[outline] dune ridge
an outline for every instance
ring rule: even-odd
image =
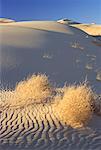
[[[97,36],[101,36],[101,25],[99,25],[93,24],[95,25],[91,24],[73,24],[75,25],[70,25],[77,28],[78,28],[82,30],[90,35]]]
[[[21,22],[14,22],[10,23],[6,24],[8,23],[0,24],[1,25],[5,26],[18,27],[27,28],[41,30],[46,31],[50,31],[62,33],[67,33],[71,35],[74,33],[71,31],[70,30],[67,25],[66,27],[64,24],[57,23],[56,21],[23,21]]]
[[[93,23],[89,24],[86,24],[77,22],[70,20],[69,20],[65,18],[65,19],[58,20],[57,22],[62,24],[72,26],[70,27],[75,27],[85,32],[90,35],[97,36],[101,36],[101,25]]]
[[[15,20],[4,18],[0,18],[0,24],[6,24],[7,23],[8,24],[16,21],[13,21]]]
[[[85,32],[90,35],[95,36],[101,36],[101,25],[95,24],[89,24],[79,23],[71,20],[65,19],[63,19],[55,21],[24,21],[16,22],[13,20],[4,18],[0,18],[0,25],[7,26],[12,26],[23,27],[35,29],[41,30],[52,31],[63,33],[68,33],[73,34],[73,33],[69,31],[68,26],[71,27],[69,26],[77,28]]]

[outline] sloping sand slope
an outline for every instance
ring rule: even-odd
[[[71,20],[65,19],[60,19],[62,20],[58,20],[57,22],[63,24],[72,26],[82,30],[90,35],[97,36],[101,36],[101,25],[95,24],[83,24],[76,22],[75,22]]]
[[[48,32],[48,28],[47,22],[42,22],[43,26],[40,25],[40,31],[35,25],[35,30],[34,27],[34,23],[32,23],[33,28],[30,28],[29,25],[27,27],[23,27],[23,22],[21,27],[16,24],[19,24],[15,22],[16,26],[10,25],[3,26],[5,25],[0,26],[1,30],[1,51],[2,57],[1,57],[2,79],[2,83],[6,86],[7,86],[14,87],[16,83],[31,74],[40,72],[41,73],[45,73],[50,76],[50,78],[58,84],[63,85],[66,80],[68,84],[69,83],[73,83],[76,81],[81,81],[85,79],[87,77],[91,82],[91,83],[95,85],[95,89],[97,86],[97,90],[99,90],[100,84],[96,79],[97,73],[100,73],[101,59],[100,60],[101,52],[100,47],[95,44],[100,42],[95,39],[95,38],[89,36],[85,33],[81,31],[78,29],[57,23],[50,25],[51,23],[50,21],[48,24],[49,24],[49,30]],[[51,30],[50,27],[51,26],[53,26]],[[61,31],[60,33],[59,30],[60,27]],[[66,33],[64,33],[64,30],[66,30]],[[59,28],[58,29],[57,27],[59,24]],[[57,28],[57,29],[55,32],[55,28]]]
[[[69,35],[69,31],[71,35],[72,33],[73,32],[69,30],[68,27],[67,27],[64,25],[60,24],[55,21],[29,21],[27,22],[17,22],[6,24],[5,23],[2,25],[7,26],[5,25],[9,26],[8,25],[12,26],[23,27],[34,29],[41,30],[57,32],[68,33]]]
[[[70,25],[77,28],[78,28],[82,30],[90,35],[99,36],[101,36],[101,25],[97,25],[93,24],[95,25],[91,24],[92,25],[88,24],[73,24],[75,25]]]
[[[51,149],[64,150],[68,149],[72,150],[91,149],[91,150],[100,149],[101,145],[101,116],[93,115],[92,121],[85,127],[77,129],[74,128],[75,121],[81,124],[89,120],[92,116],[91,106],[95,105],[97,111],[101,113],[101,98],[96,99],[92,92],[85,88],[82,90],[77,90],[80,88],[74,86],[68,89],[68,86],[63,88],[64,84],[78,83],[87,79],[93,87],[97,94],[101,94],[101,83],[100,79],[101,67],[101,52],[100,41],[90,36],[79,29],[55,22],[48,21],[38,22],[20,22],[16,23],[0,24],[0,32],[1,36],[0,43],[0,64],[1,68],[0,73],[1,78],[0,109],[0,150],[25,150],[23,149],[32,150],[33,148],[36,150]],[[51,85],[46,78],[37,78],[32,76],[31,75],[40,73],[46,74],[54,85],[55,82],[60,88]],[[94,100],[94,104],[88,100]],[[96,78],[99,73],[99,80]],[[73,103],[75,104],[75,108],[73,107]],[[96,106],[95,100],[98,104]],[[73,118],[73,124],[71,123]]]

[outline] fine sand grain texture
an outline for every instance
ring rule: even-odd
[[[100,78],[101,66],[101,51],[100,40],[90,35],[75,27],[73,27],[66,23],[65,24],[55,21],[42,21],[16,22],[4,20],[5,21],[0,22],[0,75],[1,78],[0,85],[0,150],[72,150],[101,150],[101,82]],[[88,27],[91,28],[92,24]]]

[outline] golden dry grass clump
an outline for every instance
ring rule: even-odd
[[[5,99],[7,100],[5,102],[9,104],[11,106],[15,106],[19,105],[20,106],[24,106],[28,104],[34,103],[37,102],[35,103],[40,103],[44,101],[52,96],[52,88],[50,84],[46,75],[33,75],[32,77],[27,79],[27,80],[19,82],[19,83],[16,87],[14,91],[8,91],[2,92],[2,95],[1,93],[2,100]]]
[[[49,81],[46,75],[33,75],[32,77],[18,83],[18,85],[16,86],[14,91],[2,91],[0,95],[1,100],[0,102],[0,106],[3,107],[6,105],[7,107],[9,106],[20,107],[24,107],[35,103],[39,104],[38,103],[48,102],[46,101],[51,100],[52,103],[49,103],[49,108],[51,104],[51,106],[53,111],[56,116],[63,124],[67,124],[72,126],[73,127],[78,127],[85,126],[91,118],[93,113],[94,108],[98,108],[96,104],[95,95],[89,86],[85,83],[84,83],[80,85],[74,85],[61,88],[53,88],[49,82]],[[43,104],[42,107],[44,107]]]
[[[58,114],[59,119],[63,122],[72,126],[73,127],[80,127],[86,125],[89,120],[91,119],[93,111],[92,110],[92,106],[94,98],[94,95],[90,87],[89,87],[85,84],[81,84],[83,85],[75,86],[75,85],[68,87],[64,87],[64,94],[62,98],[61,98],[59,103],[59,100],[56,106],[56,110],[55,108],[57,114]]]

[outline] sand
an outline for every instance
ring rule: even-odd
[[[94,118],[94,114],[97,115],[97,113],[94,109],[98,110],[99,106],[100,108],[99,112],[101,112],[100,100],[94,98],[96,97],[91,88],[87,83],[83,83],[79,85],[64,86],[63,88],[57,88],[53,86],[49,83],[48,79],[45,75],[41,75],[35,76],[35,75],[30,78],[20,83],[16,86],[15,90],[11,91],[1,91],[0,110],[0,124],[1,122],[0,131],[0,149],[6,149],[10,150],[15,149],[40,149],[64,149],[68,148],[72,150],[73,149],[93,149],[97,147],[100,148],[99,142],[101,139],[100,134],[101,134],[100,130],[100,126],[96,125],[96,124],[92,122],[96,122],[100,125],[101,121],[100,119],[101,113],[99,118]],[[47,96],[47,90],[49,94]],[[82,142],[83,139],[83,144]]]
[[[91,150],[100,149],[101,145],[101,96],[100,98],[101,90],[101,83],[98,77],[101,70],[101,53],[100,42],[99,40],[76,28],[69,25],[53,21],[34,21],[30,22],[0,23],[0,30],[1,38],[0,45],[1,49],[0,63],[1,68],[0,73],[1,78],[0,105],[0,150],[24,150],[26,149],[31,150],[33,149],[38,150],[49,149],[64,150],[68,149],[73,150],[89,149]],[[84,80],[88,80],[91,87],[85,86],[81,86],[80,82],[86,81]],[[74,86],[69,86],[71,84]],[[47,78],[48,75],[49,81]]]
[[[77,24],[79,25],[73,24],[75,25],[71,25],[78,28],[84,31],[90,35],[97,36],[101,36],[101,25],[91,24],[92,25],[88,24]]]
[[[75,27],[81,30],[82,30],[90,35],[95,36],[101,36],[101,25],[99,24],[100,25],[92,23],[90,24],[84,24],[72,21],[72,20],[65,19],[61,19],[61,20],[56,21],[62,24],[69,25],[73,27]]]
[[[5,18],[0,18],[0,24],[3,24],[15,22],[14,20]]]

